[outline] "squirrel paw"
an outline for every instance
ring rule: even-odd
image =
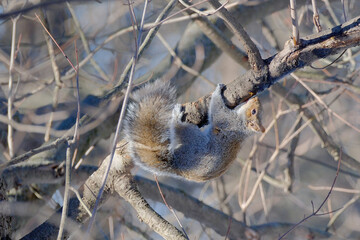
[[[181,104],[176,104],[173,109],[172,112],[172,119],[173,123],[174,121],[178,123],[181,123],[181,120],[183,116],[183,112],[181,110]]]

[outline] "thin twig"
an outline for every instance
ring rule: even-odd
[[[60,74],[59,69],[56,63],[54,49],[53,45],[50,39],[49,32],[44,30],[47,28],[45,26],[43,31],[46,42],[48,49],[51,64],[54,76],[55,82],[55,87],[52,94],[53,98],[52,103],[52,107],[49,119],[47,124],[46,125],[47,129],[44,136],[44,142],[48,142],[50,138],[50,133],[52,126],[54,114],[55,110],[56,111],[58,104],[59,94],[60,88],[61,90],[62,83],[60,79]],[[46,18],[45,20],[44,27],[46,23],[47,27],[48,27],[48,25]],[[42,17],[45,18],[45,14],[42,14]]]
[[[18,123],[12,119],[11,121],[6,117],[2,115],[0,115],[0,122],[2,122],[10,125],[15,129],[19,131],[27,132],[32,133],[38,133],[43,134],[46,132],[47,128],[48,127],[43,126],[27,124]],[[59,137],[61,137],[65,134],[66,134],[68,130],[57,130],[51,129],[51,135]]]
[[[131,0],[126,0],[128,1],[128,5],[127,3],[129,9],[130,19],[132,24],[131,25],[133,29],[132,28],[133,37],[135,44],[135,51],[137,51],[138,47],[138,37],[136,33],[137,27],[136,17],[134,11],[132,4],[130,1]]]
[[[177,19],[169,20],[173,17],[181,13],[190,9],[194,9],[195,6],[208,2],[208,0],[202,0],[202,1],[192,4],[193,5],[188,4],[188,6],[170,15],[161,21],[157,23],[153,23],[147,24],[144,26],[144,30],[148,30],[153,28],[159,25],[166,23],[176,22],[179,21],[188,20],[189,18],[197,18],[199,17],[199,13],[195,13],[190,16],[179,17],[181,18]],[[219,10],[217,9],[218,10],[206,11],[201,11],[201,15],[209,16],[216,13]]]
[[[344,21],[347,21],[347,14],[346,13],[344,0],[341,0],[343,13],[344,19]]]
[[[291,74],[291,76],[295,78],[301,85],[313,95],[320,104],[324,106],[327,111],[332,114],[342,122],[351,128],[360,133],[360,129],[359,129],[349,122],[342,117],[337,113],[335,112],[330,108],[328,106],[308,85],[304,83],[301,78],[297,77],[295,74]]]
[[[254,198],[257,190],[260,184],[263,179],[266,172],[264,169],[263,171],[261,171],[255,183],[254,184],[251,192],[245,203],[242,204],[242,208],[245,209],[250,205]]]
[[[356,195],[352,198],[346,203],[343,205],[344,206],[332,216],[329,221],[326,228],[326,232],[331,227],[339,216],[349,207],[354,203],[358,201],[360,198],[360,194]]]
[[[243,201],[244,197],[242,197],[244,184],[246,172],[249,167],[250,164],[251,166],[251,161],[252,160],[248,159],[243,164],[240,175],[239,180],[239,181],[238,185],[236,189],[237,189],[238,204],[241,208],[243,204]],[[235,192],[235,187],[233,193],[229,193],[228,197],[224,200],[224,203],[228,203],[230,200],[230,199],[236,191]]]
[[[248,199],[245,202],[245,198],[243,201],[240,205],[243,211],[248,207],[255,196],[256,191],[257,189],[260,185],[261,181],[265,178],[266,174],[266,171],[270,165],[276,158],[280,152],[280,149],[287,145],[294,137],[298,136],[301,131],[309,124],[311,123],[311,120],[308,120],[305,124],[300,127],[294,132],[290,135],[290,133],[294,130],[297,125],[296,121],[292,128],[288,131],[288,133],[282,141],[283,142],[279,143],[278,137],[278,131],[276,127],[276,121],[273,122],[275,122],[274,127],[275,125],[276,141],[276,145],[275,150],[272,155],[267,162],[265,168],[260,172],[256,182],[255,183]],[[275,116],[275,112],[274,114],[274,118],[277,119]],[[280,115],[278,111],[278,113],[276,116]],[[286,184],[282,184],[283,186]]]
[[[74,22],[76,28],[79,34],[85,50],[88,55],[91,53],[90,48],[88,42],[84,33],[79,22],[75,12],[73,8],[69,2],[66,2],[66,4],[69,10]],[[90,58],[90,62],[94,68],[100,75],[103,79],[109,82],[110,80],[106,73],[105,73],[93,58]],[[77,67],[78,69],[80,68],[78,67]]]
[[[321,23],[320,25],[320,20],[317,7],[316,2],[318,0],[312,0],[313,16],[313,22],[316,27],[317,31],[317,32],[321,32],[322,30]]]
[[[58,237],[57,235],[57,240],[61,240],[64,228],[65,222],[67,217],[67,213],[69,201],[69,191],[70,181],[71,161],[71,145],[69,141],[68,144],[66,151],[66,159],[65,168],[66,166],[65,175],[65,186],[63,203],[62,210],[61,218],[59,228]]]
[[[166,48],[172,56],[176,59],[175,63],[179,65],[178,66],[191,74],[203,80],[210,85],[215,87],[217,85],[211,81],[199,73],[199,72],[192,68],[184,64],[181,60],[176,54],[175,52],[166,41],[163,36],[159,33],[156,34],[156,35],[161,42]]]
[[[340,188],[334,187],[333,190],[335,192],[347,193],[356,194],[360,194],[360,190],[352,189]],[[331,189],[331,187],[323,186],[318,186],[308,185],[309,189],[314,190],[325,190],[327,191]]]
[[[106,183],[111,167],[112,162],[114,157],[118,139],[121,128],[121,126],[127,107],[129,97],[132,87],[133,76],[135,71],[135,66],[139,56],[139,52],[137,48],[134,55],[132,59],[132,65],[131,70],[129,76],[129,80],[128,85],[123,102],[119,118],[114,137],[112,145],[111,155],[110,156],[110,160],[108,164],[106,172],[103,177],[102,184],[97,197],[92,213],[93,216],[90,218],[87,230],[87,234],[89,234],[95,219],[97,208],[105,188]],[[139,41],[136,46],[140,46],[143,26],[148,2],[149,1],[145,0],[144,6],[143,13],[139,30],[138,41]]]
[[[110,240],[115,240],[114,233],[114,221],[112,216],[110,216],[108,217],[109,225],[109,230]]]
[[[163,201],[167,208],[171,211],[181,228],[183,232],[187,239],[189,239],[188,235],[187,234],[178,217],[176,213],[170,205],[169,206],[163,194],[160,186],[156,175],[154,175],[155,181],[157,185],[158,189]]]
[[[60,78],[60,74],[57,66],[55,60],[54,51],[52,46],[50,42],[48,41],[47,41],[50,57],[51,63],[52,61],[52,66],[54,73],[56,84],[54,91],[53,98],[52,115],[51,113],[50,118],[47,125],[47,129],[45,135],[44,140],[47,141],[49,140],[50,133],[52,125],[53,115],[53,113],[57,107],[58,103],[58,99],[59,91],[61,87],[62,84]],[[47,29],[45,25],[41,20],[37,14],[35,12],[35,15],[38,20],[50,38],[51,38],[58,48],[62,53],[74,70],[76,72],[78,71],[77,70],[72,63],[68,57],[64,52],[60,46],[51,34]]]
[[[332,8],[330,4],[329,0],[323,0],[327,9],[329,12],[331,17],[335,23],[336,25],[340,25],[341,24],[335,13]]]
[[[150,30],[146,36],[142,44],[138,44],[139,48],[139,49],[135,50],[137,51],[137,58],[139,58],[142,54],[144,50],[148,47],[151,41],[158,31],[158,30],[160,26],[159,24],[158,26]],[[117,83],[116,86],[117,87],[121,88],[125,80],[129,75],[130,72],[133,65],[134,58],[132,58],[126,66]],[[156,24],[161,21],[165,18],[175,6],[177,2],[176,0],[171,0],[161,13],[160,13],[155,22]],[[143,30],[145,26],[141,26],[140,29]],[[142,39],[138,39],[139,42]],[[113,90],[116,91],[116,88]]]
[[[224,240],[226,240],[228,237],[230,232],[232,220],[232,218],[229,218],[229,220],[228,229],[226,233],[225,238]]]
[[[188,4],[183,0],[179,0],[180,3],[187,9],[189,9],[194,12],[200,15],[201,16],[208,16],[214,14],[226,5],[228,4],[229,0],[227,0],[218,8],[209,13],[209,12],[202,11],[195,8],[194,7],[195,4],[192,5]],[[209,0],[205,0],[207,1]],[[198,2],[197,4],[199,4]]]
[[[72,166],[74,165],[77,155],[78,149],[78,145],[80,137],[79,128],[80,114],[81,110],[80,105],[80,95],[79,76],[79,72],[78,74],[79,69],[78,52],[76,41],[74,42],[75,44],[76,60],[77,64],[76,81],[76,91],[77,107],[77,111],[75,127],[74,132],[73,139],[71,143],[73,144],[77,143],[74,152],[72,162]]]
[[[8,120],[12,122],[12,114],[13,108],[12,110],[14,96],[13,95],[13,76],[12,72],[14,67],[15,53],[16,30],[16,25],[20,15],[16,17],[11,19],[12,21],[12,32],[11,49],[10,58],[9,73],[8,90],[9,88],[8,99],[8,106],[7,110]],[[14,157],[13,133],[13,128],[11,124],[8,124],[7,140],[10,158]]]
[[[292,192],[293,183],[294,179],[294,165],[295,151],[298,145],[298,143],[300,136],[300,132],[297,134],[296,134],[289,144],[287,158],[288,159],[287,166],[285,173],[285,182],[286,182],[288,186],[286,190],[290,192]],[[294,129],[296,133],[300,128],[302,123],[302,117],[303,116],[298,116],[298,122],[295,122],[296,124]],[[298,114],[300,115],[301,114],[302,115],[302,113]]]
[[[336,62],[346,53],[347,49],[345,50],[337,57],[336,58],[336,59],[332,61],[328,64],[323,67],[315,67],[312,65],[309,66],[312,68],[318,70],[322,70],[327,68],[332,65]]]
[[[54,115],[54,113],[56,110],[58,105],[59,93],[61,87],[60,86],[56,84],[55,89],[54,87],[53,94],[52,107],[49,119],[47,124],[46,125],[46,131],[44,137],[44,141],[47,142],[49,141],[52,128],[52,124]]]
[[[318,214],[318,213],[329,198],[331,194],[339,174],[341,161],[341,150],[340,155],[340,157],[338,163],[336,174],[334,178],[333,182],[329,191],[327,195],[323,201],[317,209],[315,210],[313,205],[312,203],[313,209],[313,213],[305,217],[291,228],[286,232],[282,235],[280,236],[279,240],[283,239],[285,236],[310,218],[314,216],[324,215],[322,214]]]
[[[85,57],[79,64],[80,67],[84,66],[87,62],[91,60],[93,56],[107,44],[118,37],[125,34],[133,31],[133,27],[131,26],[126,28],[125,28],[118,31],[114,33],[109,36],[98,46]],[[144,31],[154,28],[163,24],[170,23],[186,20],[190,18],[186,16],[185,17],[175,21],[169,21],[166,17],[167,15],[175,6],[176,1],[171,1],[164,9],[164,10],[155,22],[146,24],[144,26]],[[67,80],[73,77],[74,75],[74,71],[73,69],[69,69],[64,75],[62,78],[63,81]],[[191,18],[195,18],[195,14],[190,17]],[[160,20],[164,18],[165,16],[165,20]],[[205,2],[209,0],[203,0]],[[144,43],[146,42],[144,39]]]
[[[57,42],[46,28],[45,26],[37,14],[35,12],[35,15],[38,20],[44,29],[48,34],[54,42],[58,48],[62,53],[63,55],[67,60],[72,67],[75,72],[77,71],[76,69],[68,57],[64,52]]]
[[[225,35],[222,30],[217,27],[216,24],[211,21],[207,18],[195,18],[193,21],[198,25],[201,30],[212,42],[214,44],[224,53],[231,57],[236,62],[242,66],[246,69],[249,69],[249,65],[248,58],[244,51],[240,49],[232,42],[230,38]]]
[[[91,212],[84,202],[81,197],[80,194],[74,187],[70,186],[69,189],[73,192],[74,192],[77,197],[78,200],[82,206],[91,218],[92,214]]]
[[[243,194],[242,204],[240,206],[243,212],[246,212],[247,207],[246,204],[248,190],[250,178],[251,169],[252,161],[251,159],[250,162],[249,160],[246,168],[245,168],[246,170],[244,187]],[[246,220],[245,218],[244,221]]]
[[[40,8],[45,8],[52,5],[56,5],[61,3],[70,1],[73,2],[87,2],[87,0],[54,0],[50,1],[45,1],[37,2],[39,1],[33,2],[23,1],[23,3],[27,3],[25,7],[21,8],[11,9],[11,11],[0,14],[0,19],[6,19],[12,16],[13,16],[26,13],[32,10]]]
[[[296,46],[300,44],[299,33],[298,22],[296,8],[296,0],[290,0],[290,8],[292,24],[292,36],[295,47]]]

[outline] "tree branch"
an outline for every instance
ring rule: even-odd
[[[302,40],[302,45],[295,47],[290,39],[282,51],[265,61],[269,68],[269,76],[264,76],[265,81],[259,81],[252,70],[237,78],[226,86],[224,90],[224,99],[228,107],[232,108],[244,101],[250,96],[259,93],[268,88],[282,78],[298,69],[308,66],[315,61],[338,53],[348,48],[360,45],[360,16],[359,16],[343,24],[328,30],[307,37]],[[209,94],[194,102],[183,104],[185,121],[198,125],[200,127],[207,123],[207,109],[211,94]]]
[[[216,0],[209,0],[209,2],[215,9],[219,9],[218,13],[223,19],[230,28],[233,33],[241,42],[245,49],[248,56],[251,69],[256,73],[261,74],[264,76],[263,70],[266,66],[263,61],[260,54],[259,50],[251,39],[238,20],[234,18],[234,16],[229,12],[228,12],[226,8],[221,8],[221,4]]]

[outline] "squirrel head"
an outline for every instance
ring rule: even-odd
[[[254,132],[265,132],[265,128],[263,126],[261,122],[261,116],[262,110],[260,102],[257,96],[253,98],[249,99],[243,107],[245,107],[245,124],[247,129]]]

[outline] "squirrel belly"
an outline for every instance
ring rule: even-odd
[[[234,109],[230,109],[224,104],[221,94],[222,85],[218,86],[211,96],[208,119],[209,125],[199,128],[195,125],[181,121],[182,117],[181,106],[176,104],[176,91],[169,83],[162,80],[156,80],[155,82],[147,85],[134,93],[133,97],[134,101],[130,104],[125,124],[125,132],[129,145],[129,152],[135,163],[156,174],[176,176],[195,181],[205,181],[222,175],[235,159],[243,140],[254,133],[265,131],[260,121],[261,107],[258,98],[253,98]]]

